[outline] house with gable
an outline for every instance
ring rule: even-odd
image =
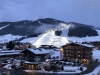
[[[46,61],[46,59],[50,57],[50,54],[48,50],[42,49],[36,48],[38,49],[29,48],[27,49],[23,51],[22,50],[22,54],[24,58],[24,60],[27,60],[23,63],[25,64],[23,65],[25,69],[33,70],[34,69],[40,69],[42,63]]]
[[[92,52],[92,50],[94,46],[86,44],[72,43],[71,43],[61,46],[60,51],[60,56],[61,58],[59,59],[66,61],[74,61],[78,60],[80,62],[84,64],[87,64],[93,61]]]

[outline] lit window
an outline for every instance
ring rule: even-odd
[[[80,57],[80,55],[77,56]]]
[[[63,49],[61,47],[60,51],[63,52]]]
[[[80,53],[80,51],[77,52]]]

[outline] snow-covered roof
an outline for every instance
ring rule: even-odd
[[[93,45],[85,44],[80,44],[80,45],[88,47],[95,47]]]
[[[12,55],[21,54],[21,51],[19,50],[1,50],[0,52],[0,56],[8,55]]]
[[[30,64],[39,64],[43,62],[32,62],[26,61],[23,63]]]
[[[18,55],[22,53],[0,53],[0,56],[4,56],[7,55],[5,56],[14,55]]]
[[[48,54],[50,52],[48,50],[42,49],[38,49],[28,48],[28,50],[36,54]]]
[[[22,51],[20,50],[0,50],[0,53],[20,53]]]
[[[87,47],[93,48],[95,46],[87,44],[75,43],[69,43],[65,45],[64,46],[72,44],[75,44]]]

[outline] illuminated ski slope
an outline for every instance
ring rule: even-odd
[[[38,41],[36,41],[32,44],[35,45],[37,47],[39,47],[41,45],[53,45],[59,47],[63,45],[64,45],[69,42],[67,38],[62,36],[61,38],[61,36],[57,36],[55,35],[55,31],[52,30],[52,31],[47,32],[43,34],[42,33],[42,37],[41,35],[37,40]]]

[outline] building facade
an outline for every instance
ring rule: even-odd
[[[88,64],[88,63],[93,61],[92,54],[92,50],[93,46],[87,45],[83,44],[85,45],[74,43],[70,43],[68,44],[67,44],[63,46],[60,48],[60,52],[61,54],[60,55],[62,60],[68,61],[72,61],[72,60],[76,61],[77,60],[82,63],[87,64]]]
[[[90,44],[94,46],[96,50],[97,49],[100,50],[100,41],[93,41],[95,42],[90,42]]]
[[[46,61],[46,60],[49,56],[49,52],[47,50],[35,49],[27,49],[21,53],[23,53],[24,60],[26,60],[23,65],[25,69],[33,70],[36,69],[40,69],[41,68],[41,64]]]

